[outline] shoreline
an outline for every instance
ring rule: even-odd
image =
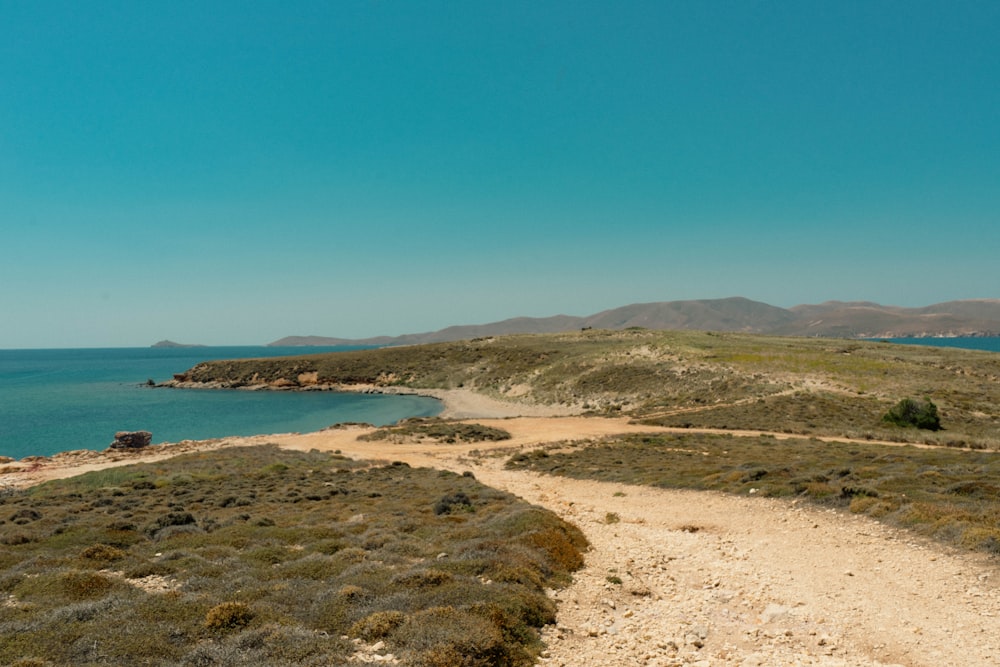
[[[245,391],[331,392],[363,394],[400,395],[417,396],[438,399],[443,405],[442,411],[438,416],[445,418],[496,418],[530,416],[562,416],[580,414],[581,409],[564,406],[551,406],[502,400],[468,389],[415,388],[389,385],[327,383],[289,380],[282,378],[274,382],[237,386],[224,382],[197,382],[176,379],[157,384],[157,388],[193,389],[210,390],[219,389]]]
[[[355,437],[361,429],[372,430],[376,427],[349,424],[332,424],[317,431],[298,433],[271,433],[158,443],[137,449],[70,450],[50,455],[31,455],[16,459],[0,456],[0,491],[25,488],[47,481],[123,465],[154,462],[193,452],[271,443],[281,444],[290,440],[335,432],[351,433]],[[421,396],[436,399],[442,403],[443,410],[436,416],[447,419],[496,419],[565,417],[579,415],[579,411],[564,407],[514,403],[492,398],[467,389],[417,389],[368,385],[331,385],[314,388],[304,387],[271,387],[264,385],[242,388],[251,391],[340,391],[346,393],[360,393]],[[215,387],[207,383],[185,383],[160,386],[209,389],[230,387]]]

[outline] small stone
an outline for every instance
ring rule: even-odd
[[[761,622],[766,624],[786,617],[791,610],[790,608],[779,604],[772,603],[767,606],[760,616]]]

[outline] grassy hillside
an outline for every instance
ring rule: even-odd
[[[468,388],[508,400],[567,405],[598,414],[625,414],[645,423],[775,431],[808,435],[831,435],[997,448],[1000,444],[1000,355],[984,352],[820,338],[790,338],[740,334],[632,329],[624,331],[593,330],[564,334],[510,336],[449,343],[283,358],[211,362],[198,365],[178,378],[183,381],[238,387],[269,385],[308,387],[315,383],[366,384],[420,388]],[[880,417],[895,403],[905,397],[930,398],[940,409],[943,431],[933,433],[888,425]]]

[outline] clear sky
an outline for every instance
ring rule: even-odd
[[[0,347],[146,346],[164,338],[203,344],[262,344],[287,335],[368,336],[426,331],[517,316],[585,315],[628,303],[742,296],[784,307],[833,299],[916,306],[954,299],[1000,296],[1000,2],[889,0],[503,1],[108,1],[0,0]]]

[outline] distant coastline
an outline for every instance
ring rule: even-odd
[[[152,348],[202,348],[207,347],[206,345],[196,344],[188,344],[180,343],[169,340],[162,340],[150,346]]]
[[[975,332],[920,334],[922,333],[899,335],[890,334],[876,337],[879,338],[908,339],[950,339],[973,338],[1000,338],[1000,332],[988,331],[973,331]]]
[[[458,325],[431,332],[353,339],[318,336],[288,336],[267,345],[282,347],[293,346],[302,347],[340,345],[393,346],[445,342],[504,335],[562,333],[589,328],[619,330],[637,327],[656,330],[689,330],[751,333],[771,335],[860,339],[899,338],[932,339],[987,338],[1000,336],[1000,299],[973,299],[953,301],[917,308],[906,308],[867,302],[830,301],[814,305],[801,305],[786,309],[740,297],[731,298],[632,304],[583,317],[560,315],[542,318],[520,317],[479,325]]]

